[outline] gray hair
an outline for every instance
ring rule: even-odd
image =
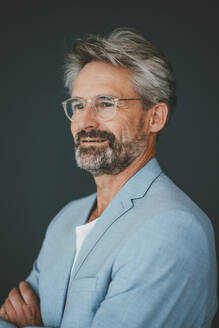
[[[172,66],[167,58],[158,47],[148,41],[131,29],[124,29],[118,28],[113,31],[106,37],[99,35],[94,35],[90,34],[86,35],[81,39],[77,39],[72,53],[66,55],[64,81],[66,87],[72,92],[75,79],[80,70],[87,64],[93,61],[99,61],[109,63],[115,66],[120,66],[127,67],[132,72],[131,79],[134,89],[139,95],[144,105],[144,110],[147,110],[157,103],[162,102],[166,103],[168,107],[168,114],[165,127],[168,125],[177,101],[176,88],[176,82]],[[163,132],[163,129],[157,133],[157,140]]]

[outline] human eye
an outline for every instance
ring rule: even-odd
[[[84,109],[84,103],[82,101],[78,100],[73,100],[72,102],[72,106],[74,111],[80,111]]]
[[[112,108],[114,106],[114,102],[112,98],[111,97],[103,96],[104,97],[100,97],[97,101],[97,104],[99,109],[103,109]]]
[[[76,103],[78,104],[74,104],[74,108],[77,110],[80,110],[84,108],[84,107],[83,103]]]
[[[109,107],[113,106],[113,103],[111,102],[103,101],[100,103],[101,107]]]

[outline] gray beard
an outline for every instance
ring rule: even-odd
[[[109,143],[103,146],[96,146],[84,147],[79,144],[75,146],[75,159],[78,166],[79,167],[89,172],[94,176],[99,176],[105,174],[114,175],[118,174],[126,168],[146,149],[147,143],[147,135],[141,131],[138,131],[136,137],[132,141],[120,143],[115,140],[113,144]]]

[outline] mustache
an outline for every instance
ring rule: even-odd
[[[107,131],[95,130],[90,130],[88,131],[82,130],[76,135],[75,140],[75,145],[77,148],[80,144],[80,139],[83,138],[88,137],[93,138],[91,137],[98,138],[102,138],[108,140],[109,140],[109,145],[112,146],[114,144],[115,140],[116,139],[114,134]]]

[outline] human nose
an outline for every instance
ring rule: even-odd
[[[92,102],[90,101],[88,101],[83,111],[80,115],[77,120],[77,124],[79,129],[82,130],[96,129],[99,125],[99,123],[94,111]]]

